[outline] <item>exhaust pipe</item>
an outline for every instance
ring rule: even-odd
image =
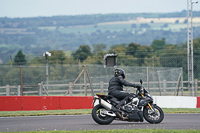
[[[123,117],[118,111],[120,110],[118,110],[112,105],[104,100],[100,98],[99,99],[99,104],[101,105],[105,108],[110,111],[112,111],[116,112],[119,117],[124,120],[125,120],[129,119],[126,117]],[[108,115],[113,116],[113,114],[109,115],[111,114]],[[116,116],[115,114],[114,116]]]
[[[121,119],[126,120],[129,118],[127,117],[123,117],[118,111],[117,114]]]
[[[123,117],[118,111],[117,113],[117,109],[113,106],[104,100],[103,99],[99,99],[99,103],[105,108],[111,111],[116,110],[117,115],[122,119],[125,120],[129,119],[127,117]]]
[[[108,110],[110,110],[111,111],[113,107],[113,106],[104,100],[100,98],[99,97],[99,101],[100,105],[101,105]]]

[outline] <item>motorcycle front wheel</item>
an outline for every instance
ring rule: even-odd
[[[162,121],[164,118],[164,113],[160,107],[158,106],[154,106],[154,111],[150,108],[147,106],[145,108],[144,106],[143,115],[146,121],[150,123],[155,124],[162,122]]]
[[[93,108],[92,113],[92,117],[95,122],[102,125],[106,125],[111,123],[114,119],[114,117],[106,115],[105,114],[104,112],[108,111],[103,107],[101,105],[97,105]]]

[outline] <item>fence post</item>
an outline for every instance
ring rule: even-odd
[[[90,78],[91,90],[91,96],[95,96],[94,91],[92,86],[93,80],[92,82],[92,77]]]
[[[159,74],[157,70],[158,83],[160,95],[161,97],[161,90],[160,85]]]
[[[181,93],[183,97],[183,69],[181,67],[180,71],[181,69]]]
[[[39,88],[38,92],[39,94],[37,95],[42,96],[42,83],[38,83]]]
[[[23,96],[23,84],[22,71],[22,66],[20,64],[20,71],[21,83],[21,90],[20,93],[21,91],[21,96]]]
[[[6,86],[6,96],[10,96],[10,88],[8,84]]]
[[[198,79],[195,79],[194,82],[195,83],[194,86],[195,96],[199,95],[198,94]]]
[[[167,86],[166,80],[163,80],[163,88],[164,96],[166,96],[166,92]]]
[[[87,81],[86,70],[86,66],[84,66],[84,86],[85,92],[85,96],[87,96]]]
[[[100,93],[104,93],[104,89],[103,91],[104,88],[104,84],[103,81],[100,81]]]
[[[147,82],[148,90],[150,93],[149,84],[149,67],[147,67]]]
[[[20,93],[21,88],[20,90],[21,86],[19,85],[18,84],[17,91],[17,96],[20,96],[21,92]]]
[[[69,91],[70,96],[72,96],[73,93],[71,88]],[[73,87],[72,86],[72,82],[69,82],[69,88]]]

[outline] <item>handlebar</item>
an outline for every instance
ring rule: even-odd
[[[142,93],[143,89],[142,85],[141,87],[138,87],[136,93],[137,94],[141,95],[140,94]]]

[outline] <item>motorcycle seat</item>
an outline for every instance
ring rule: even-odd
[[[108,98],[106,99],[115,98],[111,95],[102,95],[101,97]]]

